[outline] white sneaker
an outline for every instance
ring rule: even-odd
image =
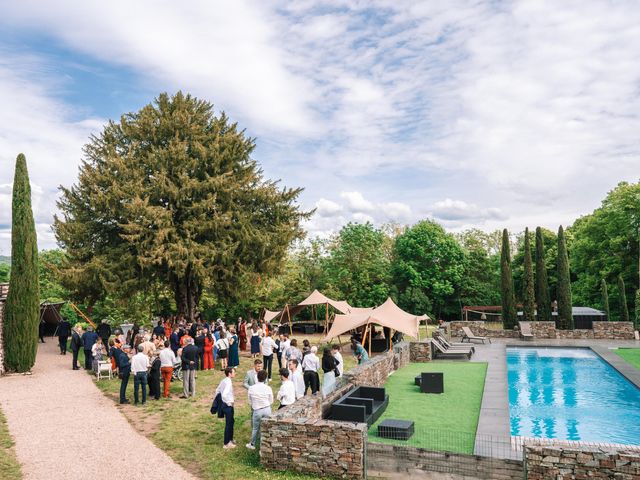
[[[249,443],[247,445],[246,443],[246,448],[251,450],[255,450],[256,448],[253,444]]]
[[[236,448],[236,445],[231,442],[230,442],[222,447],[224,448],[222,449],[231,449]]]

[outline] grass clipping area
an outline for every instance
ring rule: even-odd
[[[446,451],[473,454],[475,437],[481,404],[487,367],[486,363],[438,362],[411,364],[397,371],[387,379],[385,386],[386,391],[389,395],[389,404],[382,416],[369,430],[369,441],[379,442],[410,446],[439,451]],[[413,420],[415,429],[413,436],[407,441],[393,440],[377,437],[378,423],[386,419]],[[420,392],[420,387],[414,384],[414,378],[422,372],[442,372],[444,376],[444,394],[426,394]]]
[[[9,433],[5,417],[0,410],[0,479],[21,479],[22,477],[19,463],[18,462],[13,448],[14,444],[12,439]]]
[[[636,368],[640,370],[640,348],[620,348],[616,350],[617,354],[627,362],[632,365]]]

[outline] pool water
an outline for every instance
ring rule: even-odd
[[[589,348],[564,348],[508,347],[507,354],[511,435],[541,438],[640,445],[640,390]]]

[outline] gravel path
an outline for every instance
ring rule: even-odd
[[[196,479],[147,439],[135,431],[111,400],[107,399],[95,386],[91,377],[82,371],[71,371],[71,353],[64,356],[59,355],[56,339],[48,338],[46,344],[40,344],[33,375],[19,375],[0,378],[0,407],[6,416],[10,432],[15,440],[15,449],[25,480],[108,478],[115,480],[136,478],[144,475],[145,468],[150,467],[154,479]]]

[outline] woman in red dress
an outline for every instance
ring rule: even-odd
[[[246,351],[247,345],[247,340],[246,323],[241,317],[238,325],[239,347],[241,351]]]
[[[211,370],[214,366],[213,351],[214,339],[209,333],[207,329],[204,329],[204,333],[205,337],[204,342],[204,352],[203,365],[205,370]]]

